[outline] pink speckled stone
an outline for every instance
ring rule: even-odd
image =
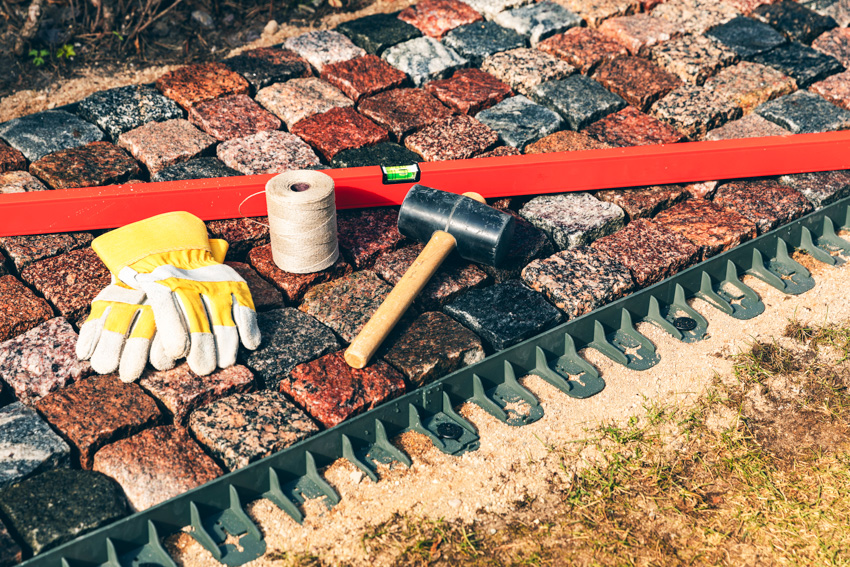
[[[156,81],[156,85],[164,95],[174,100],[187,110],[197,103],[232,94],[249,94],[249,84],[241,75],[230,70],[224,63],[212,62],[210,63],[192,64],[167,73]]]
[[[60,313],[73,322],[79,324],[87,314],[92,300],[104,288],[110,284],[111,278],[109,272],[92,248],[87,247],[33,263],[21,272],[21,277],[40,292]]]
[[[315,30],[286,40],[285,47],[293,51],[308,61],[320,74],[326,65],[348,60],[367,54],[363,49],[357,46],[347,37],[339,32],[327,30]]]
[[[495,131],[475,119],[465,115],[458,115],[425,128],[409,136],[405,141],[405,147],[419,154],[427,161],[435,161],[459,159],[466,159],[485,151],[497,143],[498,135]]]
[[[238,94],[202,102],[193,107],[189,111],[189,120],[203,131],[221,141],[242,137],[268,130],[278,130],[281,126],[281,122],[277,117],[265,110],[246,95]]]
[[[572,74],[575,69],[570,64],[547,53],[536,49],[520,48],[494,54],[484,59],[481,69],[509,85],[518,92],[531,98],[534,87],[548,81],[563,79]]]
[[[368,54],[349,60],[325,65],[321,74],[321,78],[331,83],[356,102],[363,97],[375,94],[382,91],[402,86],[407,81],[407,74],[393,67],[376,55]]]
[[[397,15],[400,19],[416,27],[427,36],[438,39],[451,30],[462,25],[466,25],[483,19],[482,15],[466,4],[457,0],[421,0],[414,5],[404,9]]]
[[[598,30],[623,45],[633,55],[646,54],[652,46],[669,40],[679,33],[678,27],[663,19],[654,17],[645,13],[632,15],[608,19],[599,26]]]
[[[687,83],[702,85],[706,80],[720,69],[738,61],[738,57],[735,52],[725,47],[718,41],[705,36],[693,35],[687,35],[661,44],[651,50],[651,57],[653,61],[667,71],[674,74]]]
[[[22,170],[26,169],[26,160],[21,152],[0,141],[0,173],[17,170]]]
[[[451,78],[432,81],[426,84],[426,90],[446,105],[461,113],[474,115],[478,112],[494,105],[512,94],[510,86],[489,74],[478,69],[473,68],[457,70]]]
[[[555,2],[580,15],[587,23],[591,27],[597,27],[606,20],[613,17],[628,15],[639,11],[642,2],[635,0],[555,0]]]
[[[58,390],[79,379],[89,375],[93,372],[88,361],[78,361],[75,352],[77,334],[65,318],[57,317],[47,321],[14,338],[0,344],[0,379],[11,387],[17,399],[30,406],[53,391]]]
[[[248,392],[254,389],[253,375],[249,369],[238,364],[227,368],[221,368],[206,376],[199,376],[190,370],[188,364],[184,363],[174,368],[164,371],[147,370],[139,380],[139,385],[159,402],[172,416],[175,423],[185,424],[189,415],[193,410],[223,397],[236,393]]]
[[[313,115],[323,113],[335,107],[353,106],[353,102],[341,91],[326,81],[313,77],[299,79],[293,79],[284,83],[280,83],[264,88],[257,93],[256,100],[266,108],[284,121],[290,130],[300,121]]]
[[[566,130],[549,135],[525,147],[524,153],[533,154],[572,151],[582,151],[584,150],[608,148],[612,146],[597,140],[583,133]]]
[[[152,122],[123,134],[118,138],[118,145],[127,150],[147,167],[152,175],[165,167],[202,155],[216,143],[216,139],[199,130],[186,120],[182,119],[174,119],[162,122]]]
[[[666,19],[683,32],[688,33],[702,34],[710,28],[725,23],[739,15],[738,10],[723,0],[666,0],[652,11],[653,16]]]
[[[9,171],[4,173],[0,173],[0,194],[13,193],[18,193],[32,191],[39,191],[48,190],[49,188],[31,174],[25,171]]]
[[[584,132],[612,146],[622,147],[642,145],[675,143],[684,139],[683,135],[671,126],[649,115],[642,113],[633,107],[629,106],[619,112],[611,114],[587,127]]]
[[[844,72],[831,76],[824,80],[814,84],[809,87],[810,90],[820,95],[830,102],[843,108],[850,110],[850,71],[844,71]]]
[[[302,138],[319,152],[329,162],[339,151],[372,145],[389,140],[389,132],[349,107],[344,108],[334,108],[322,114],[316,115],[301,121],[292,128],[292,132]]]
[[[811,46],[815,49],[825,54],[833,57],[846,67],[850,67],[850,28],[836,28],[823,33],[812,42]]]
[[[706,133],[705,140],[719,140],[769,136],[784,136],[791,135],[791,132],[763,118],[755,113],[751,113],[738,120],[735,120]]]
[[[392,133],[396,140],[401,140],[409,133],[448,118],[452,115],[452,111],[443,105],[435,98],[421,89],[405,88],[390,90],[364,99],[359,106],[360,113],[369,118]]]
[[[539,43],[536,47],[541,50],[564,60],[574,66],[583,74],[588,74],[604,61],[613,59],[618,56],[627,55],[628,52],[624,46],[596,30],[583,27],[574,27],[561,34],[553,36]]]
[[[696,198],[686,200],[658,214],[652,221],[660,226],[678,232],[700,248],[700,259],[704,259],[729,249],[756,236],[757,228],[755,224],[737,212],[722,207],[708,200]]]
[[[93,470],[106,474],[120,484],[131,506],[138,511],[143,510],[204,484],[223,474],[222,470],[202,449],[183,428],[168,425],[151,428],[126,439],[120,440],[104,447],[94,455]]]
[[[724,69],[705,83],[705,87],[713,91],[717,94],[728,98],[743,110],[745,114],[750,113],[758,105],[796,90],[796,83],[792,78],[771,67],[745,61]]]
[[[294,169],[301,169],[320,164],[319,158],[307,143],[296,135],[280,131],[264,131],[247,137],[230,140],[219,145],[217,149],[217,157],[228,166],[247,175],[278,173]]]

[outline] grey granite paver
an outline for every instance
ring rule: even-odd
[[[574,75],[562,80],[556,81],[549,81],[535,87],[532,93],[532,98],[537,102],[559,113],[568,127],[574,130],[579,130],[611,113],[621,110],[627,105],[623,99],[607,90],[597,82],[583,75]]]
[[[525,47],[527,42],[524,37],[515,31],[501,26],[491,20],[464,25],[448,32],[442,41],[444,45],[452,49],[462,57],[466,59],[474,66],[479,66],[482,60],[493,54]]]
[[[562,120],[559,115],[545,107],[534,103],[524,96],[518,95],[503,101],[496,105],[477,114],[476,118],[482,123],[497,132],[501,140],[511,146],[521,149],[527,145],[562,128]]]
[[[354,43],[369,53],[379,55],[389,47],[421,36],[421,32],[415,27],[401,20],[394,15],[379,13],[348,21],[337,26],[336,31],[345,34]]]
[[[624,211],[612,203],[601,201],[587,193],[567,193],[555,195],[546,195],[533,198],[520,209],[521,216],[548,234],[560,249],[572,248],[588,244],[594,240],[612,233],[624,227]]]
[[[382,57],[394,67],[406,73],[416,86],[421,86],[429,81],[449,77],[456,69],[467,66],[469,62],[455,51],[430,37],[421,37],[398,44],[383,51]]]
[[[261,345],[255,351],[245,354],[244,362],[254,373],[262,387],[277,390],[280,381],[286,377],[293,368],[299,364],[308,362],[338,349],[340,344],[330,329],[309,315],[292,308],[285,308],[258,314],[258,322],[262,335]]]
[[[751,15],[771,25],[792,41],[798,41],[808,44],[825,32],[838,26],[835,20],[831,17],[822,15],[799,3],[788,0],[781,0],[774,3],[769,3],[759,6],[753,10]]]
[[[720,96],[708,89],[692,85],[684,85],[666,95],[653,105],[651,111],[655,116],[672,125],[681,133],[693,139],[700,139],[707,131],[741,115],[742,110],[726,97]]]
[[[2,447],[2,459],[0,459],[0,490],[29,477],[54,468],[68,468],[70,464],[70,447],[41,418],[36,411],[18,401],[0,409],[0,447]]]
[[[294,404],[277,391],[265,390],[258,392],[228,396],[196,410],[190,415],[189,427],[195,439],[229,470],[243,468],[252,462],[285,448],[318,432],[318,427]]]
[[[145,85],[135,86],[131,85],[100,91],[90,95],[79,103],[76,112],[83,118],[96,125],[108,135],[112,141],[116,141],[121,134],[152,121],[162,121],[184,117],[184,112],[177,103],[161,94],[155,88]]]
[[[152,182],[172,181],[210,178],[229,177],[243,175],[238,171],[225,165],[221,160],[213,157],[200,157],[184,162],[182,162],[163,168],[150,178]]]
[[[488,19],[495,19],[498,15],[507,11],[512,11],[521,7],[531,4],[531,0],[466,0],[464,2]]]
[[[312,72],[310,64],[304,59],[291,50],[265,47],[245,51],[236,56],[222,61],[227,67],[243,76],[250,84],[254,92],[272,84],[286,81],[294,78],[311,76]]]
[[[558,4],[546,0],[499,13],[494,17],[494,21],[501,26],[512,29],[526,37],[532,47],[551,36],[557,34],[562,33],[571,28],[582,25],[582,20],[580,16]]]
[[[763,117],[794,133],[808,133],[840,130],[850,128],[850,112],[834,105],[815,94],[807,91],[798,91],[764,104],[756,108],[756,112]]]
[[[338,32],[329,30],[315,30],[287,39],[284,44],[286,48],[291,50],[307,60],[318,72],[322,71],[324,65],[352,59],[366,54],[364,50],[353,43],[344,35]]]
[[[334,168],[358,167],[380,165],[389,166],[403,164],[411,164],[420,162],[422,158],[417,154],[398,144],[391,142],[383,142],[375,145],[345,150],[335,154],[329,165]]]
[[[744,58],[750,57],[777,47],[786,41],[784,37],[772,27],[767,24],[748,17],[739,16],[708,31],[707,35],[717,40],[722,44]]]
[[[13,148],[18,149],[31,163],[53,152],[77,147],[104,139],[104,133],[97,126],[63,110],[47,110],[10,120],[0,124],[0,137]]]
[[[0,510],[9,521],[9,528],[14,531],[36,555],[126,516],[130,511],[120,486],[107,476],[97,472],[66,469],[55,469],[25,480],[0,492]]]
[[[838,73],[844,70],[843,66],[834,58],[797,42],[789,42],[764,53],[758,54],[752,57],[751,61],[772,67],[793,78],[799,88],[804,88],[831,75]]]
[[[785,175],[779,177],[779,182],[795,189],[804,195],[813,205],[817,210],[837,200],[850,196],[850,170],[837,170],[839,171],[819,172]]]
[[[490,287],[472,290],[444,307],[444,311],[477,334],[483,339],[491,351],[502,350],[540,333],[558,324],[563,319],[560,311],[547,302],[542,295],[532,290],[517,280],[510,280]]]

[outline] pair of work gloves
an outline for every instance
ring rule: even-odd
[[[174,212],[156,216],[119,228],[94,239],[92,247],[112,274],[112,282],[93,300],[89,317],[81,327],[76,348],[77,358],[90,361],[93,369],[102,374],[118,371],[121,381],[132,382],[142,374],[148,361],[158,370],[168,370],[185,356],[190,370],[199,375],[208,375],[218,367],[224,368],[235,364],[240,341],[248,349],[257,349],[261,340],[254,304],[246,282],[230,267],[222,264],[229,245],[224,240],[208,239],[205,222],[188,212]]]

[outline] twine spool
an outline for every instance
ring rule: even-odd
[[[266,198],[273,260],[278,267],[287,272],[303,274],[320,271],[332,265],[339,257],[334,186],[333,178],[319,171],[305,170],[294,170],[282,173],[270,179],[266,185]]]

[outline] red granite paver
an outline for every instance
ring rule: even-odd
[[[792,78],[770,67],[756,63],[746,62],[741,62],[719,72],[716,76],[706,81],[705,87],[713,91],[717,94],[728,98],[742,109],[745,114],[749,113],[758,105],[796,90],[796,83]]]
[[[91,374],[92,370],[88,361],[79,361],[76,356],[75,349],[77,334],[65,318],[56,317],[34,327],[28,331],[0,344],[0,379],[11,387],[17,399],[26,405],[32,405],[40,399],[52,392],[63,388],[74,381]]]
[[[10,275],[2,275],[0,279],[0,341],[5,341],[21,334],[46,321],[53,317],[53,311],[45,300],[38,297],[18,279]]]
[[[618,232],[595,241],[590,246],[602,251],[628,268],[637,287],[648,286],[672,275],[696,262],[699,256],[700,249],[679,233],[659,226],[645,219],[637,219]]]
[[[281,270],[273,261],[271,244],[254,248],[249,254],[249,261],[257,272],[282,292],[287,302],[297,304],[312,287],[344,276],[352,272],[352,267],[341,258],[336,261],[333,265],[321,271],[302,274],[291,273]]]
[[[446,119],[452,115],[452,111],[422,89],[405,88],[391,90],[363,99],[359,106],[359,111],[379,125],[390,131],[396,140],[400,141],[408,134],[424,127]]]
[[[711,140],[742,139],[740,138],[771,136],[784,136],[791,135],[791,132],[763,118],[755,113],[750,113],[737,120],[731,121],[720,127],[706,133],[705,140]]]
[[[330,428],[353,416],[368,410],[389,399],[402,395],[405,390],[404,377],[397,371],[382,360],[373,361],[363,369],[355,369],[349,366],[343,357],[344,351],[338,351],[309,362],[298,365],[280,383],[280,391],[288,395],[314,419],[325,427]]]
[[[139,164],[122,150],[109,142],[94,142],[90,144],[49,154],[30,165],[30,172],[43,180],[54,189],[64,189],[114,184],[121,183],[140,173]]]
[[[363,56],[341,62],[325,65],[321,73],[321,78],[334,85],[349,97],[356,102],[363,97],[402,86],[407,80],[407,74],[391,66],[378,56],[368,54]]]
[[[74,323],[79,323],[86,317],[92,300],[104,288],[110,284],[111,278],[109,272],[91,248],[87,247],[33,263],[21,271],[21,277],[41,294],[64,316]]]
[[[632,55],[646,55],[653,46],[667,41],[679,34],[679,29],[673,24],[661,18],[656,18],[644,13],[618,17],[608,19],[599,26],[598,31],[604,34],[627,48]]]
[[[435,80],[426,84],[425,89],[444,104],[460,113],[473,115],[496,104],[512,94],[510,86],[491,75],[478,69],[472,68],[457,70],[450,79]]]
[[[641,110],[645,111],[656,101],[682,84],[679,78],[667,72],[648,60],[631,56],[626,56],[603,62],[592,76],[605,87],[623,98],[630,104]]]
[[[217,157],[227,166],[247,175],[278,173],[294,169],[302,169],[321,164],[320,159],[313,150],[302,138],[290,133],[279,131],[265,131],[245,137],[229,140],[220,144],[217,149]]]
[[[744,216],[758,227],[759,233],[763,233],[812,211],[812,204],[797,190],[779,183],[773,180],[759,179],[727,182],[720,185],[713,197],[714,203]]]
[[[89,376],[59,390],[47,395],[36,403],[36,410],[69,442],[82,468],[91,470],[94,454],[104,445],[126,437],[160,422],[162,415],[153,399],[145,394],[136,383],[122,383],[115,374]]]
[[[257,93],[256,100],[275,115],[282,119],[290,130],[300,121],[316,114],[324,113],[333,108],[338,107],[352,106],[354,102],[341,91],[326,81],[313,77],[306,77],[272,85],[261,90]]]
[[[216,143],[216,139],[199,130],[188,121],[183,119],[175,119],[162,122],[151,122],[133,130],[124,133],[119,136],[118,145],[127,150],[138,160],[146,166],[149,172],[153,174],[166,167],[202,155]]]
[[[833,57],[846,67],[850,67],[850,28],[840,27],[828,31],[822,34],[812,42],[811,46],[815,49],[825,54]]]
[[[0,173],[11,171],[22,170],[26,169],[26,160],[21,152],[9,146],[0,139]]]
[[[554,0],[559,4],[581,16],[587,22],[588,26],[595,28],[608,19],[613,17],[629,15],[639,11],[642,3],[640,0]]]
[[[195,409],[231,394],[248,392],[254,389],[254,377],[250,370],[243,366],[239,365],[218,369],[210,375],[199,376],[190,370],[187,363],[183,363],[170,370],[160,371],[149,369],[139,378],[139,384],[149,395],[158,400],[161,405],[172,416],[174,423],[185,424],[189,416]]]
[[[471,289],[485,285],[489,282],[489,276],[474,264],[455,258],[450,258],[444,262],[429,280],[416,298],[416,303],[422,306],[423,310],[435,310],[449,302],[459,295]],[[419,243],[383,254],[375,261],[374,271],[390,284],[396,285],[422,251],[424,245]]]
[[[104,447],[94,455],[92,470],[104,473],[115,480],[122,488],[131,506],[139,512],[215,479],[224,472],[203,450],[183,428],[167,425],[152,428]]]
[[[267,130],[277,130],[281,128],[281,120],[261,107],[247,95],[238,94],[223,97],[199,103],[189,110],[189,121],[208,134],[220,141],[243,137]]]
[[[235,270],[242,278],[246,280],[255,308],[257,312],[280,308],[284,306],[284,299],[282,293],[276,288],[262,277],[248,264],[240,262],[226,262],[226,264]]]
[[[529,154],[533,154],[570,151],[578,151],[608,148],[613,147],[607,144],[580,132],[565,130],[549,135],[525,147],[524,153]]]
[[[362,209],[351,209],[338,211],[337,218],[339,247],[346,260],[357,269],[363,269],[373,264],[375,260],[380,254],[396,249],[404,240],[397,227],[398,213],[397,208],[366,208]]]
[[[435,161],[470,158],[477,154],[485,151],[498,142],[498,134],[493,130],[475,119],[465,115],[458,115],[427,127],[409,136],[405,141],[405,146],[420,155],[427,161]]]
[[[0,174],[0,194],[28,192],[29,191],[38,191],[50,189],[28,172],[24,171],[9,171]]]
[[[34,262],[89,245],[93,239],[93,234],[85,232],[78,233],[67,233],[4,237],[0,237],[0,246],[12,261],[19,272]]]
[[[240,75],[219,62],[206,63],[192,64],[166,73],[156,81],[156,85],[164,95],[174,100],[187,110],[198,103],[231,94],[249,94],[249,83]]]
[[[344,108],[333,108],[327,112],[304,119],[292,128],[292,132],[302,138],[319,152],[326,160],[330,161],[336,153],[346,149],[352,149],[375,144],[389,140],[389,132],[349,107]]]
[[[472,157],[477,158],[498,157],[511,156],[522,155],[522,152],[518,149],[512,146],[499,146],[490,151],[479,154]]]
[[[267,217],[243,217],[245,218],[227,219],[206,222],[209,237],[223,239],[229,243],[226,260],[231,261],[244,261],[252,248],[270,243],[270,236]]]
[[[636,219],[652,217],[662,210],[666,209],[690,196],[682,185],[658,185],[646,187],[632,187],[634,188],[597,191],[595,195],[598,199],[613,203],[623,209],[629,221]]]
[[[584,132],[589,135],[612,146],[622,147],[642,145],[675,143],[684,139],[683,135],[671,126],[649,115],[642,113],[633,107],[629,106],[619,112],[611,114],[587,127]]]
[[[460,368],[484,359],[485,353],[480,337],[442,312],[427,312],[420,315],[398,338],[391,338],[384,347],[382,357],[402,373],[411,384],[418,387],[433,381]]]
[[[611,60],[618,56],[623,56],[628,54],[627,48],[597,30],[583,27],[574,27],[562,34],[558,34],[539,43],[536,47],[541,50],[564,60],[574,66],[583,74],[589,74],[604,61]]]
[[[820,95],[830,102],[843,108],[850,110],[850,71],[844,71],[844,72],[834,75],[809,87],[810,90]]]
[[[422,0],[404,9],[397,15],[400,19],[418,28],[424,35],[438,39],[451,30],[462,25],[470,24],[483,19],[482,15],[466,4],[457,0]]]
[[[704,259],[729,249],[756,236],[757,228],[755,224],[737,212],[722,207],[710,201],[696,198],[686,200],[658,214],[653,221],[660,226],[680,233],[700,248],[700,259]]]

